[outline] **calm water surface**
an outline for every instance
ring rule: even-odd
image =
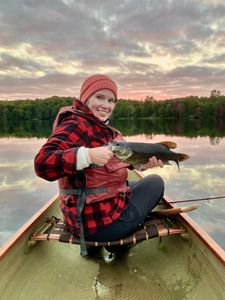
[[[57,193],[57,182],[48,182],[39,178],[34,174],[33,165],[33,159],[38,150],[47,139],[27,138],[0,138],[0,145],[0,246],[16,232],[35,212],[53,196]],[[217,138],[211,139],[207,137],[187,138],[183,137],[159,135],[142,135],[130,136],[126,139],[138,141],[153,142],[168,140],[176,142],[178,146],[177,151],[187,153],[191,158],[180,165],[180,173],[175,165],[170,166],[166,166],[162,169],[155,169],[150,171],[159,174],[164,178],[166,186],[166,194],[175,200],[225,195],[224,177],[225,171],[225,138]],[[188,214],[213,237],[215,241],[225,249],[225,199],[210,201],[202,201],[199,209]]]

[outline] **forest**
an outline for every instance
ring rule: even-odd
[[[211,93],[210,97],[203,97],[191,96],[183,98],[171,99],[161,101],[157,101],[151,97],[147,97],[142,101],[127,99],[119,99],[113,114],[113,120],[124,119],[163,119],[188,119],[217,120],[225,117],[225,96],[215,93]],[[74,98],[70,97],[63,97],[54,96],[44,99],[28,100],[30,99],[24,100],[0,101],[0,121],[16,121],[27,120],[31,121],[35,120],[39,121],[52,120],[54,119],[60,107],[70,105],[72,104]]]

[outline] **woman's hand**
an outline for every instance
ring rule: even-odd
[[[164,165],[162,161],[163,160],[159,160],[154,156],[152,157],[151,158],[150,156],[149,161],[146,165],[147,168],[153,168],[158,167],[162,168]]]
[[[114,155],[112,151],[106,146],[101,146],[103,147],[88,148],[88,152],[90,159],[92,163],[98,166],[104,166]]]

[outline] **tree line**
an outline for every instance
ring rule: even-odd
[[[156,101],[151,97],[147,97],[142,101],[126,99],[119,99],[113,114],[113,120],[128,118],[133,119],[155,119],[159,118],[168,119],[189,119],[187,120],[193,119],[214,120],[223,119],[225,116],[225,96],[215,93],[211,93],[210,97],[206,97],[188,96],[190,97],[172,99],[161,101]],[[46,99],[26,100],[0,101],[0,121],[17,121],[26,120],[30,121],[35,120],[43,121],[48,120],[54,120],[55,117],[60,107],[70,105],[72,104],[74,98],[70,97],[62,97],[54,96]]]
[[[18,120],[16,121],[27,120],[53,120],[55,117],[60,107],[64,106],[71,105],[73,98],[71,97],[60,97],[55,96],[48,98],[44,99],[28,100],[30,99],[24,100],[0,101],[0,119],[3,121]]]

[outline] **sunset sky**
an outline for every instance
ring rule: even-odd
[[[26,99],[45,98],[53,95],[78,97],[81,84],[87,76],[97,73],[107,74],[117,82],[119,90],[119,98],[142,99],[150,95],[156,99],[164,99],[194,95],[201,96],[209,96],[212,89],[220,90],[225,95],[225,0],[95,0],[38,0],[0,0],[0,99]]]

